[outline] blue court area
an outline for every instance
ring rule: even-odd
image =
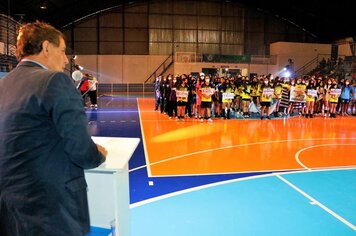
[[[196,189],[159,199],[132,207],[131,211],[132,225],[132,236],[152,235],[157,236],[193,236],[200,235],[209,236],[222,235],[226,236],[247,235],[308,235],[312,236],[319,235],[356,235],[356,169],[351,170],[342,170],[307,172],[288,174],[272,175],[236,180]],[[306,197],[287,183],[291,184],[307,195]],[[310,200],[308,196],[316,201]],[[321,204],[324,208],[317,205]]]

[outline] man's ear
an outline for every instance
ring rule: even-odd
[[[45,56],[47,56],[49,51],[49,45],[50,47],[49,42],[50,41],[45,40],[42,44],[42,54],[43,52]]]

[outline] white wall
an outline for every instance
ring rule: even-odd
[[[276,75],[288,62],[289,57],[294,60],[294,69],[296,70],[318,56],[321,61],[322,57],[328,58],[331,53],[331,44],[316,44],[296,43],[278,42],[270,45],[270,54],[277,57],[277,61],[275,65],[255,64],[238,64],[216,63],[180,63],[176,62],[166,73],[177,74],[188,74],[192,72],[201,72],[203,68],[220,68],[227,67],[231,69],[241,69],[246,76],[251,73],[264,74],[271,74]],[[78,55],[76,63],[84,67],[84,72],[89,72],[97,76],[98,80],[102,83],[143,83],[148,77],[168,56],[168,55],[82,55]],[[351,56],[351,51],[349,45],[339,45],[339,55]]]
[[[339,45],[338,51],[339,55],[343,55],[350,56],[352,55],[352,52],[349,44],[347,43],[345,44]]]
[[[96,76],[101,83],[143,83],[148,77],[168,56],[164,55],[96,55],[77,55],[76,63],[84,67],[83,71],[91,73]]]
[[[319,55],[320,61],[324,55],[326,59],[328,57],[326,56],[331,54],[331,45],[329,44],[298,43],[284,42],[277,42],[270,45],[270,54],[277,56],[277,68],[281,69],[288,64],[288,59],[291,58],[294,62],[294,70],[297,70]]]

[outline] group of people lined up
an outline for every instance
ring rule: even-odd
[[[356,115],[356,79],[353,82],[348,79],[342,79],[339,81],[331,77],[325,76],[306,76],[295,78],[274,77],[271,75],[263,75],[250,77],[238,75],[233,77],[223,77],[206,75],[200,72],[200,76],[184,75],[157,77],[154,83],[155,97],[155,110],[159,110],[163,113],[168,114],[169,118],[176,116],[177,120],[184,120],[185,116],[194,117],[197,119],[212,121],[212,117],[219,118],[230,119],[233,110],[245,118],[251,117],[251,107],[253,104],[259,114],[261,119],[271,119],[270,114],[274,113],[274,118],[283,115],[290,116],[296,108],[299,114],[307,118],[312,118],[316,115],[321,115],[327,117],[336,118],[337,113],[343,116],[352,115]],[[284,109],[280,105],[285,93],[287,96],[287,105]]]

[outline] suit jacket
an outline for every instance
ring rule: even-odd
[[[105,159],[98,150],[89,133],[87,118],[82,103],[80,94],[69,77],[63,73],[44,69],[36,63],[29,61],[22,61],[16,68],[0,81],[0,236],[43,236],[75,236],[84,235],[88,232],[90,224],[89,220],[86,184],[83,169],[95,168],[102,163]]]

